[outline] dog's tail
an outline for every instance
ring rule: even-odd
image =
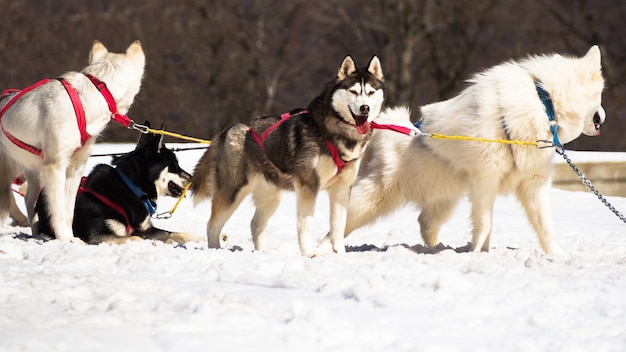
[[[194,206],[198,204],[212,196],[215,182],[215,170],[217,166],[217,157],[216,152],[218,148],[217,141],[213,139],[211,147],[207,149],[207,150],[198,162],[193,173],[191,180],[190,192],[193,194],[193,198]]]
[[[228,128],[213,139],[211,146],[204,154],[198,162],[192,176],[190,190],[193,195],[195,205],[213,196],[218,187],[226,187],[233,183],[233,179],[239,177],[238,172],[235,166],[239,164],[244,154],[244,146],[248,133],[249,127],[239,123]]]

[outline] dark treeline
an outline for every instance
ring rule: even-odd
[[[84,67],[93,40],[99,39],[112,51],[123,51],[132,40],[141,39],[147,58],[146,73],[142,89],[129,115],[137,123],[149,119],[155,126],[163,123],[166,129],[200,138],[210,138],[232,122],[248,122],[253,115],[283,112],[304,105],[316,94],[323,83],[334,74],[345,55],[351,54],[360,66],[366,64],[373,54],[380,57],[386,78],[388,105],[407,104],[416,112],[420,105],[451,97],[463,88],[464,82],[471,74],[509,59],[535,54],[555,52],[582,56],[593,43],[601,46],[606,84],[604,104],[608,117],[600,138],[582,137],[567,147],[582,150],[626,151],[626,140],[620,137],[626,126],[626,110],[620,103],[625,93],[626,3],[622,0],[546,0],[542,1],[450,0],[343,0],[316,1],[224,0],[142,1],[108,0],[0,0],[0,88],[20,88],[41,79]],[[133,141],[137,133],[111,124],[103,138],[108,141]]]

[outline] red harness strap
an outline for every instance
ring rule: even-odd
[[[14,95],[0,111],[0,126],[3,132],[10,141],[19,147],[43,158],[43,154],[42,150],[20,140],[11,134],[2,124],[2,118],[8,109],[20,98],[27,93],[51,81],[50,79],[44,79],[22,90],[12,89],[5,90],[1,95],[2,96],[17,92],[19,94]],[[91,137],[86,130],[86,124],[84,110],[77,91],[63,78],[57,78],[58,81],[61,82],[69,96],[74,109],[81,138],[81,146]]]
[[[251,128],[249,129],[249,133],[262,150],[264,151],[264,142],[268,135],[274,130],[281,124],[288,119],[293,116],[308,113],[308,110],[302,110],[298,112],[293,114],[288,112],[281,115],[281,119],[269,127],[261,134],[258,133]],[[338,170],[337,173],[341,172],[346,163],[341,157],[339,153],[338,148],[330,141],[326,140],[326,144],[332,158]]]
[[[65,89],[71,100],[74,109],[78,127],[81,137],[81,145],[84,145],[87,140],[91,137],[86,130],[86,123],[84,110],[80,99],[78,93],[66,80],[62,79],[58,79],[63,85]]]
[[[112,114],[111,118],[120,124],[125,127],[129,127],[133,121],[126,116],[119,113],[117,107],[115,100],[104,82],[103,82],[91,75],[87,74],[87,76],[100,92],[106,101],[108,105],[109,109]]]
[[[371,127],[374,129],[387,129],[396,132],[408,135],[414,135],[415,131],[407,127],[398,125],[383,124],[379,124],[373,121],[371,123]]]
[[[43,158],[43,154],[42,150],[20,140],[11,134],[2,124],[2,118],[7,110],[20,98],[25,94],[51,81],[50,79],[44,79],[22,90],[14,89],[8,89],[3,92],[0,97],[17,92],[0,111],[0,127],[8,139],[13,143],[19,147]],[[63,85],[71,100],[74,109],[81,138],[81,146],[91,137],[86,130],[86,123],[84,110],[77,91],[63,78],[57,78]],[[125,127],[129,127],[132,123],[132,120],[126,116],[119,113],[114,99],[105,83],[92,76],[87,74],[87,76],[104,98],[112,114],[111,118]]]
[[[328,140],[326,140],[326,144],[332,158],[337,167],[337,173],[341,172],[346,163],[341,157],[339,153],[338,149],[333,143]]]
[[[77,196],[86,193],[91,194],[101,202],[115,211],[122,215],[125,221],[126,225],[126,235],[130,234],[133,228],[132,227],[125,211],[122,207],[112,201],[103,195],[93,190],[86,187],[85,184],[87,178],[83,177],[79,188]]]
[[[25,94],[35,89],[44,84],[48,83],[51,79],[45,79],[35,83],[35,84],[22,90],[14,89],[8,89],[4,91],[1,95],[3,97],[10,94],[17,92],[19,92],[9,100],[0,111],[0,126],[3,132],[10,141],[19,147],[30,152],[31,153],[43,157],[42,151],[37,148],[18,139],[14,136],[7,130],[2,123],[2,118],[7,110],[20,98]]]

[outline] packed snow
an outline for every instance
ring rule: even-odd
[[[226,249],[207,249],[203,234],[210,211],[210,201],[194,207],[190,197],[184,200],[170,219],[153,221],[158,227],[195,234],[198,240],[182,246],[142,241],[119,245],[86,246],[32,237],[29,229],[4,224],[0,229],[0,351],[463,351],[626,351],[626,225],[589,192],[570,192],[554,189],[552,207],[559,240],[568,254],[561,257],[544,256],[522,210],[513,197],[497,199],[490,253],[459,253],[453,249],[465,246],[470,239],[469,204],[463,201],[439,238],[445,244],[433,249],[423,247],[416,220],[419,210],[409,206],[370,226],[359,229],[347,238],[348,254],[309,258],[300,256],[296,235],[294,194],[286,193],[276,214],[270,222],[266,252],[254,252],[249,229],[253,208],[251,201],[245,201],[223,230],[227,236]],[[320,239],[328,229],[328,200],[324,193],[317,202],[316,235]],[[191,173],[203,150],[178,152],[182,167]],[[97,145],[94,153],[127,152],[133,145]],[[626,198],[607,198],[618,209],[626,212]],[[161,199],[158,210],[169,210],[176,200]],[[110,157],[91,157],[88,169],[96,163],[108,162]],[[576,164],[576,153],[570,156]]]

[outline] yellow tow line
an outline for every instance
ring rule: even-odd
[[[143,125],[132,123],[131,128],[135,129],[143,133],[148,133],[168,136],[180,139],[185,140],[191,141],[203,144],[211,145],[213,143],[209,140],[201,139],[163,130],[161,129],[153,129]],[[191,181],[184,187],[180,196],[177,201],[174,205],[169,211],[157,214],[154,218],[161,219],[167,219],[171,217],[181,202],[186,196],[188,190],[192,183]]]
[[[413,130],[412,136],[431,137],[431,138],[442,139],[480,142],[491,143],[498,143],[512,145],[534,146],[538,148],[547,148],[555,146],[553,142],[545,140],[531,141],[525,141],[502,139],[488,139],[476,137],[453,135],[446,135],[434,133],[417,133]],[[210,145],[213,143],[209,140],[201,139],[187,136],[180,134],[167,131],[160,129],[153,129],[143,125],[132,123],[131,128],[135,129],[143,133],[148,133],[168,136],[184,140]],[[170,211],[158,214],[155,218],[166,219],[171,217],[186,194],[191,185],[190,181],[184,188],[179,198]]]

